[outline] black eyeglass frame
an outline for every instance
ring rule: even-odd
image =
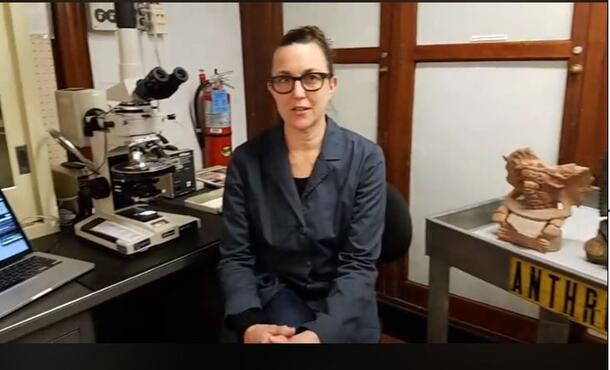
[[[325,80],[334,76],[332,73],[314,72],[308,72],[298,77],[287,75],[281,75],[270,77],[267,81],[268,83],[275,92],[279,94],[288,94],[292,92],[294,88],[296,81],[299,81],[304,90],[308,92],[312,92],[319,91],[324,85]],[[306,88],[301,79],[309,75],[316,75],[322,78],[322,82],[320,86],[316,89],[310,89]],[[274,79],[279,78],[290,78],[292,82],[290,90],[284,92],[280,92],[276,90],[273,83]]]

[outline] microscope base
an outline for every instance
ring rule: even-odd
[[[134,206],[118,211],[114,214],[95,214],[81,221],[74,226],[76,235],[94,242],[126,255],[143,252],[155,246],[177,238],[191,230],[195,231],[201,227],[200,220],[195,217],[169,213],[145,210]],[[144,220],[138,220],[133,217],[134,213],[143,214]]]

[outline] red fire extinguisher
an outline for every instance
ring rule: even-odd
[[[204,138],[204,151],[203,162],[205,167],[220,165],[227,166],[232,152],[231,139],[231,116],[230,95],[224,86],[233,87],[228,84],[226,75],[232,72],[231,71],[220,73],[215,70],[213,76],[208,79],[203,71],[204,70],[200,70],[200,85],[196,93],[196,100],[195,111],[199,126],[203,130]]]

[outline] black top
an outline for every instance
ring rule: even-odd
[[[298,191],[299,196],[303,196],[302,195],[305,189],[307,182],[309,178],[296,178],[295,176],[294,180]]]

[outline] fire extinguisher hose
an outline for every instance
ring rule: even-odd
[[[200,116],[201,118],[201,113],[199,107],[199,95],[202,90],[206,87],[206,85],[202,83],[200,83],[195,92],[194,97],[194,103],[193,101],[194,106],[195,118],[194,127],[195,133],[197,138],[200,143],[200,147],[203,149],[205,145],[205,139],[204,141],[202,137],[200,139],[197,133],[197,128],[199,128],[201,133],[201,136],[203,136],[203,129],[202,127],[198,127]]]

